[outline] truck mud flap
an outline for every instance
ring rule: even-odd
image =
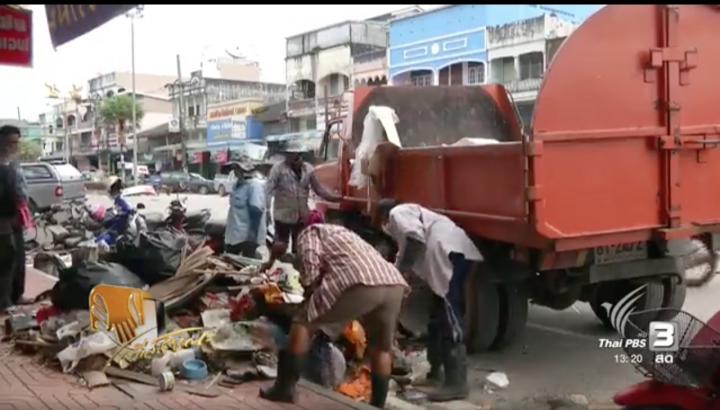
[[[526,282],[506,282],[498,285],[500,305],[499,326],[496,338],[492,344],[490,349],[501,349],[511,344],[523,334],[527,323],[529,310],[529,294]]]

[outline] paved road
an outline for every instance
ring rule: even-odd
[[[595,402],[608,402],[615,391],[642,378],[629,364],[617,364],[614,357],[617,351],[598,349],[598,338],[611,336],[604,332],[588,306],[579,302],[573,308],[558,312],[540,307],[531,307],[529,325],[523,338],[512,347],[501,352],[479,355],[473,358],[469,377],[473,387],[471,401],[478,403],[487,401],[510,400],[514,402],[526,398],[542,396],[565,396],[580,393]],[[717,296],[720,292],[720,280],[716,280],[705,288],[689,290],[685,309],[705,321],[720,308]],[[188,195],[187,207],[191,209],[211,208],[214,218],[222,218],[227,214],[228,200],[214,195],[206,196]],[[507,390],[490,394],[484,392],[482,387],[488,371],[502,371],[508,375],[511,384]],[[149,211],[163,211],[174,196],[164,196],[132,199],[132,203],[143,202]],[[108,198],[93,196],[91,200],[109,204]]]

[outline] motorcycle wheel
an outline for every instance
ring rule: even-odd
[[[697,237],[692,239],[691,245],[693,249],[691,252],[683,256],[684,274],[684,281],[687,286],[692,287],[700,287],[705,285],[711,281],[715,274],[718,261],[718,255],[710,249],[702,239]]]

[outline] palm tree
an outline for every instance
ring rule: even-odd
[[[132,122],[133,112],[133,101],[132,94],[122,94],[109,97],[103,100],[100,106],[98,113],[102,123],[115,129],[117,133],[122,156],[122,149],[126,144],[126,137],[125,133],[127,129],[127,125]],[[144,115],[141,104],[134,104],[136,124],[131,124],[137,131]]]

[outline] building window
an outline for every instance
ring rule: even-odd
[[[432,86],[433,84],[433,75],[430,73],[426,74],[412,74],[411,77],[411,81],[412,85],[417,86]]]
[[[482,63],[472,62],[468,62],[467,79],[467,85],[476,85],[485,83],[485,65]]]
[[[534,52],[519,56],[520,74],[520,80],[533,79],[538,79],[542,78],[544,73],[543,60],[543,54],[539,52]]]

